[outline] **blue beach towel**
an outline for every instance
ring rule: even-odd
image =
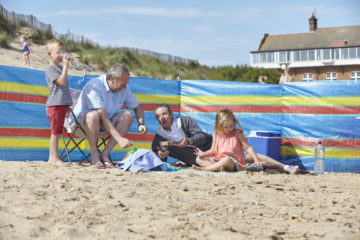
[[[117,167],[126,171],[136,172],[143,171],[141,172],[156,171],[176,171],[182,169],[180,168],[175,168],[170,165],[163,162],[161,160],[155,153],[150,150],[143,149],[139,149],[134,152],[134,153],[130,155],[123,161],[117,164]]]

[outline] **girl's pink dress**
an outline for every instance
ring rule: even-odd
[[[215,148],[214,161],[218,161],[227,156],[231,157],[237,161],[239,168],[239,170],[245,170],[246,168],[246,162],[242,145],[238,138],[239,133],[243,133],[243,129],[234,129],[233,132],[228,135],[222,134],[224,135],[219,135],[215,134]]]

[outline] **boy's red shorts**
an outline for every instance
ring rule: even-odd
[[[52,134],[61,134],[62,132],[63,127],[67,110],[67,106],[65,105],[58,105],[56,106],[50,106],[46,108],[47,117],[49,118],[50,125]]]

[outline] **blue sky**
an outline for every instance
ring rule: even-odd
[[[54,31],[65,34],[68,29],[73,33],[80,35],[84,35],[103,46],[135,47],[197,60],[201,63],[209,66],[249,64],[250,52],[256,50],[265,32],[271,35],[309,32],[308,20],[315,8],[319,28],[341,26],[360,25],[360,0],[303,0],[299,1],[283,0],[274,1],[266,0],[216,0],[183,0],[179,1],[163,0],[85,0],[63,0],[59,1],[39,0],[0,0],[0,4],[9,11],[25,14],[33,14],[38,20],[52,25]]]

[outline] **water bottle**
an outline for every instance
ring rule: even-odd
[[[64,51],[58,53],[59,56],[71,59],[71,54],[68,53]]]
[[[315,174],[321,175],[324,174],[324,166],[325,150],[323,146],[321,141],[319,141],[318,144],[315,149],[314,164],[314,170]]]

